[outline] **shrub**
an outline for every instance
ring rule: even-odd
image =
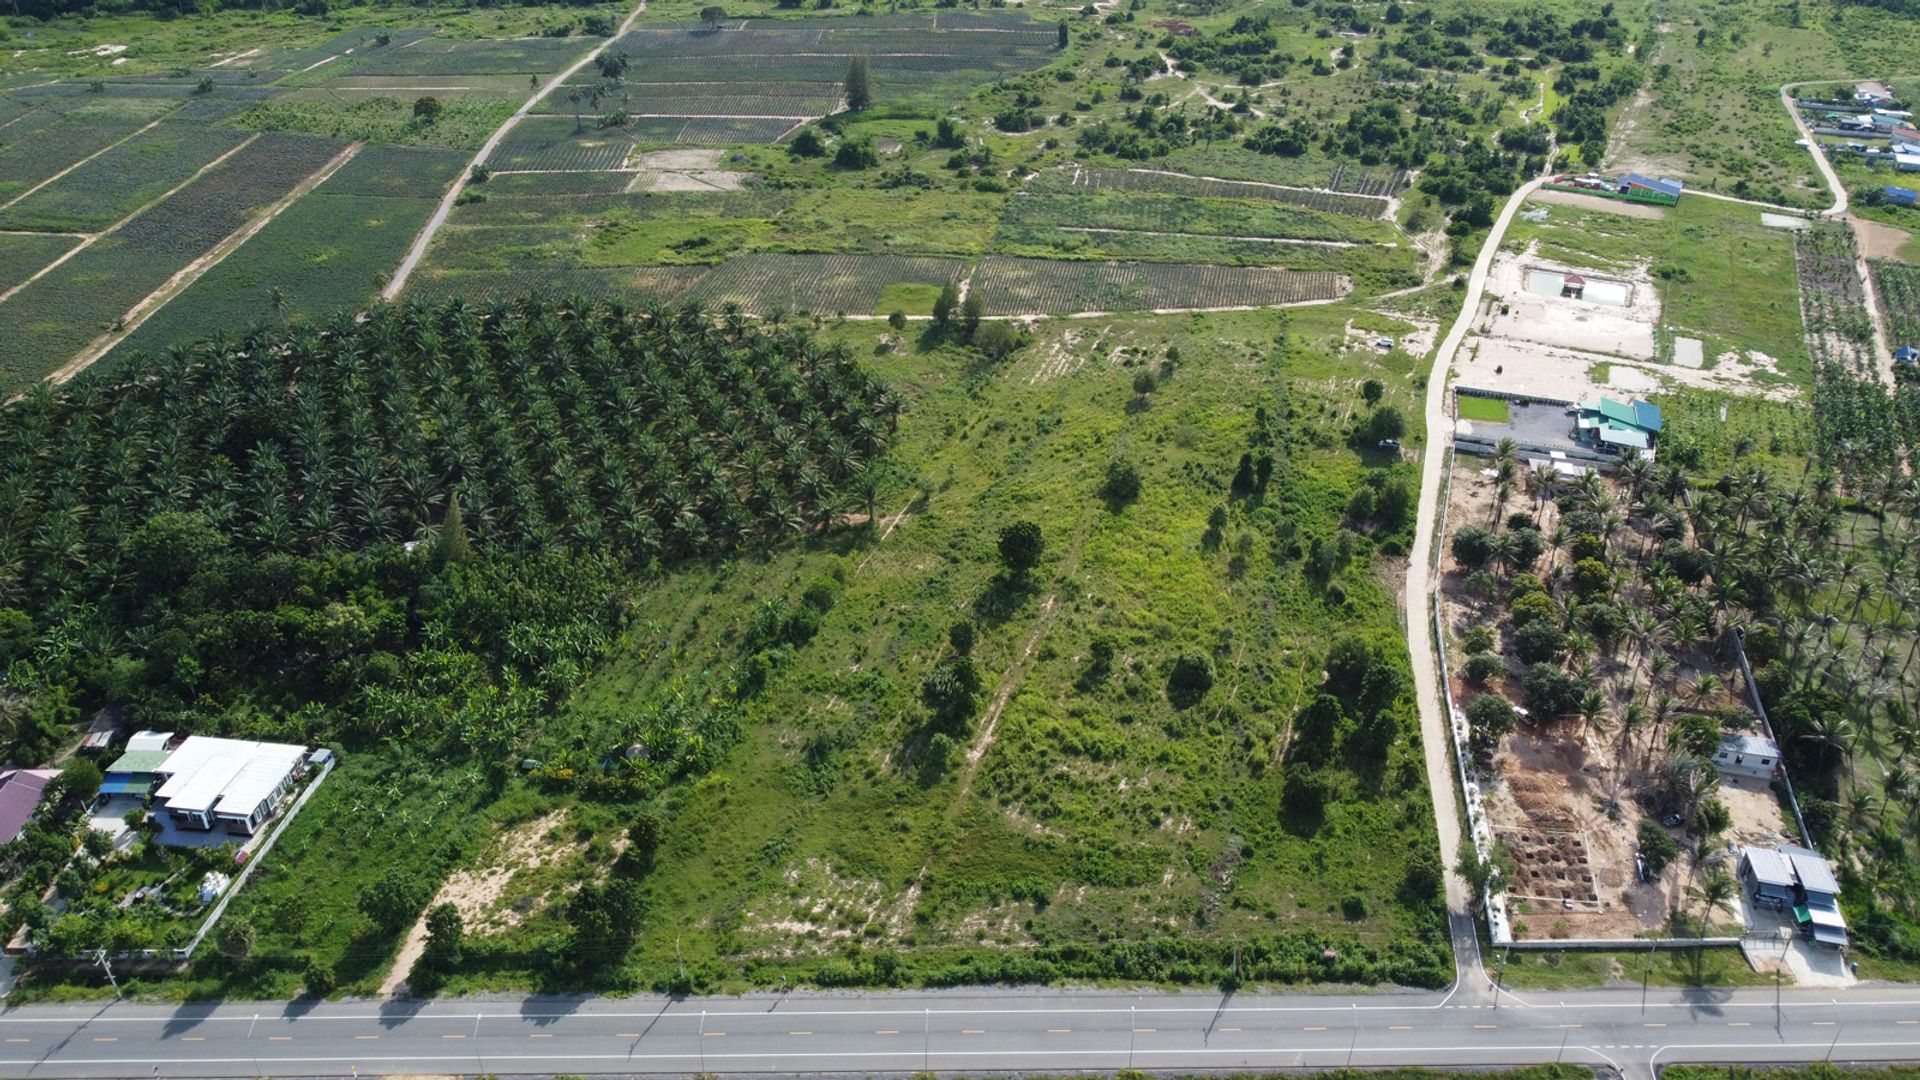
[[[1489,751],[1513,730],[1517,715],[1511,703],[1497,694],[1483,693],[1475,697],[1468,705],[1466,713],[1470,728],[1470,741],[1476,751]]]
[[[998,542],[998,551],[1001,564],[1015,576],[1024,575],[1040,562],[1045,546],[1042,531],[1036,523],[1029,521],[1019,521],[1003,527],[1000,532]]]
[[[1482,526],[1470,525],[1457,531],[1451,542],[1451,550],[1456,560],[1463,566],[1476,569],[1485,565],[1491,558],[1494,546],[1492,533]]]
[[[836,168],[848,170],[862,170],[878,165],[878,155],[871,140],[866,138],[856,139],[843,139],[837,148],[832,162]]]
[[[1583,597],[1589,598],[1609,594],[1612,588],[1612,574],[1604,563],[1597,559],[1587,558],[1578,561],[1573,568],[1573,584],[1576,592]]]
[[[1530,664],[1545,662],[1553,659],[1566,649],[1566,634],[1549,620],[1540,619],[1528,622],[1514,633],[1514,650],[1521,662]]]
[[[1680,854],[1680,846],[1670,833],[1652,818],[1642,818],[1638,828],[1638,841],[1640,854],[1645,859],[1650,872],[1658,873]]]
[[[1484,624],[1476,624],[1465,631],[1462,635],[1462,645],[1465,651],[1470,654],[1486,653],[1494,650],[1497,640],[1492,628]]]
[[[1463,677],[1472,684],[1483,686],[1504,674],[1505,666],[1495,655],[1480,653],[1469,657],[1463,669]]]
[[[990,359],[996,361],[1003,360],[1022,344],[1022,335],[1010,324],[1002,320],[981,324],[971,336],[970,345]]]
[[[1577,712],[1582,694],[1580,686],[1573,678],[1550,663],[1533,663],[1523,678],[1523,687],[1528,707],[1542,719],[1551,719]]]
[[[1200,652],[1187,651],[1179,655],[1174,661],[1169,671],[1167,689],[1168,697],[1176,706],[1184,707],[1200,700],[1211,688],[1214,682],[1214,672],[1210,659]]]
[[[1118,507],[1132,502],[1138,498],[1141,490],[1141,478],[1137,467],[1130,461],[1118,460],[1109,463],[1100,494]]]
[[[826,152],[825,144],[817,132],[811,128],[804,128],[792,138],[789,144],[789,153],[795,157],[816,158],[824,156]]]
[[[1514,599],[1510,607],[1510,618],[1516,630],[1538,622],[1544,622],[1552,625],[1558,622],[1559,610],[1549,596],[1539,592],[1528,592]]]

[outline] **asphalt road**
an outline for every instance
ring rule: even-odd
[[[1003,990],[944,993],[802,994],[696,999],[497,999],[420,1003],[254,1003],[173,1007],[138,1005],[29,1006],[0,1014],[0,1075],[43,1077],[141,1077],[338,1076],[398,1073],[764,1073],[1265,1068],[1405,1065],[1496,1066],[1561,1060],[1615,1068],[1628,1077],[1649,1077],[1653,1065],[1685,1061],[1881,1061],[1920,1058],[1920,990],[1866,989],[1837,1000],[1829,994],[1787,991],[1777,1009],[1772,989],[1719,992],[1654,991],[1644,1007],[1639,989],[1493,996],[1483,987],[1463,992],[1310,997]]]

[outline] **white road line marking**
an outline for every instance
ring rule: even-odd
[[[790,1036],[811,1036],[813,1032],[804,1030],[792,1030],[788,1032]]]
[[[380,1037],[377,1035],[356,1035],[355,1040],[376,1040]]]
[[[900,1034],[899,1029],[880,1029],[874,1033],[878,1035],[896,1035]]]

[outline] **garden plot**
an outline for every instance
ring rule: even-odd
[[[1329,301],[1351,292],[1351,282],[1332,272],[1298,272],[1265,267],[1237,267],[1197,264],[1091,262],[989,256],[982,260],[972,279],[971,292],[980,297],[989,315],[1069,314],[1124,311],[1226,310]]]
[[[191,177],[197,171],[244,142],[248,136],[239,130],[168,120],[109,149],[0,211],[0,228],[55,232],[91,232],[101,230]]]
[[[1703,912],[1694,892],[1704,880],[1732,870],[1713,856],[1729,843],[1775,843],[1784,836],[1785,814],[1764,781],[1720,776],[1710,759],[1722,733],[1756,730],[1738,671],[1717,644],[1719,629],[1705,579],[1689,586],[1671,569],[1693,543],[1689,535],[1663,541],[1653,525],[1667,503],[1648,469],[1574,480],[1519,459],[1461,455],[1452,466],[1440,595],[1451,705],[1472,719],[1468,771],[1494,835],[1513,864],[1505,902],[1518,939],[1629,939],[1672,929],[1674,910],[1722,929],[1736,916],[1732,909]],[[1607,649],[1593,642],[1620,639],[1640,620],[1656,620],[1662,629],[1641,646]],[[1495,724],[1502,700],[1526,713],[1507,716],[1508,731]],[[1601,540],[1595,523],[1617,515],[1623,525]],[[1696,866],[1689,844],[1708,854]],[[1485,560],[1488,546],[1509,554]]]
[[[1313,189],[1252,182],[1215,179],[1153,169],[1074,168],[1042,172],[1029,186],[1029,191],[1070,192],[1109,190],[1200,197],[1221,197],[1268,200],[1346,216],[1376,218],[1386,215],[1388,199]]]
[[[588,49],[591,43],[575,38],[531,38],[500,40],[462,41],[430,38],[398,47],[381,49],[356,59],[349,72],[355,76],[542,75],[562,69]]]
[[[637,155],[628,166],[637,172],[634,182],[627,190],[643,190],[655,192],[706,192],[739,190],[754,174],[719,168],[725,152],[718,149],[679,149],[653,151]]]
[[[140,130],[180,105],[179,98],[166,99],[130,96],[115,96],[95,100],[61,112],[50,124],[6,139],[0,147],[0,200],[11,198]]]

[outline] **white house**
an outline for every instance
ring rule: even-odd
[[[1727,734],[1722,737],[1712,759],[1714,764],[1723,775],[1741,776],[1764,780],[1771,780],[1780,762],[1780,749],[1772,740],[1760,736],[1741,734]]]
[[[153,794],[155,809],[164,810],[180,828],[209,830],[224,822],[229,832],[250,835],[271,817],[303,768],[307,751],[303,746],[190,735],[152,770],[161,781]]]

